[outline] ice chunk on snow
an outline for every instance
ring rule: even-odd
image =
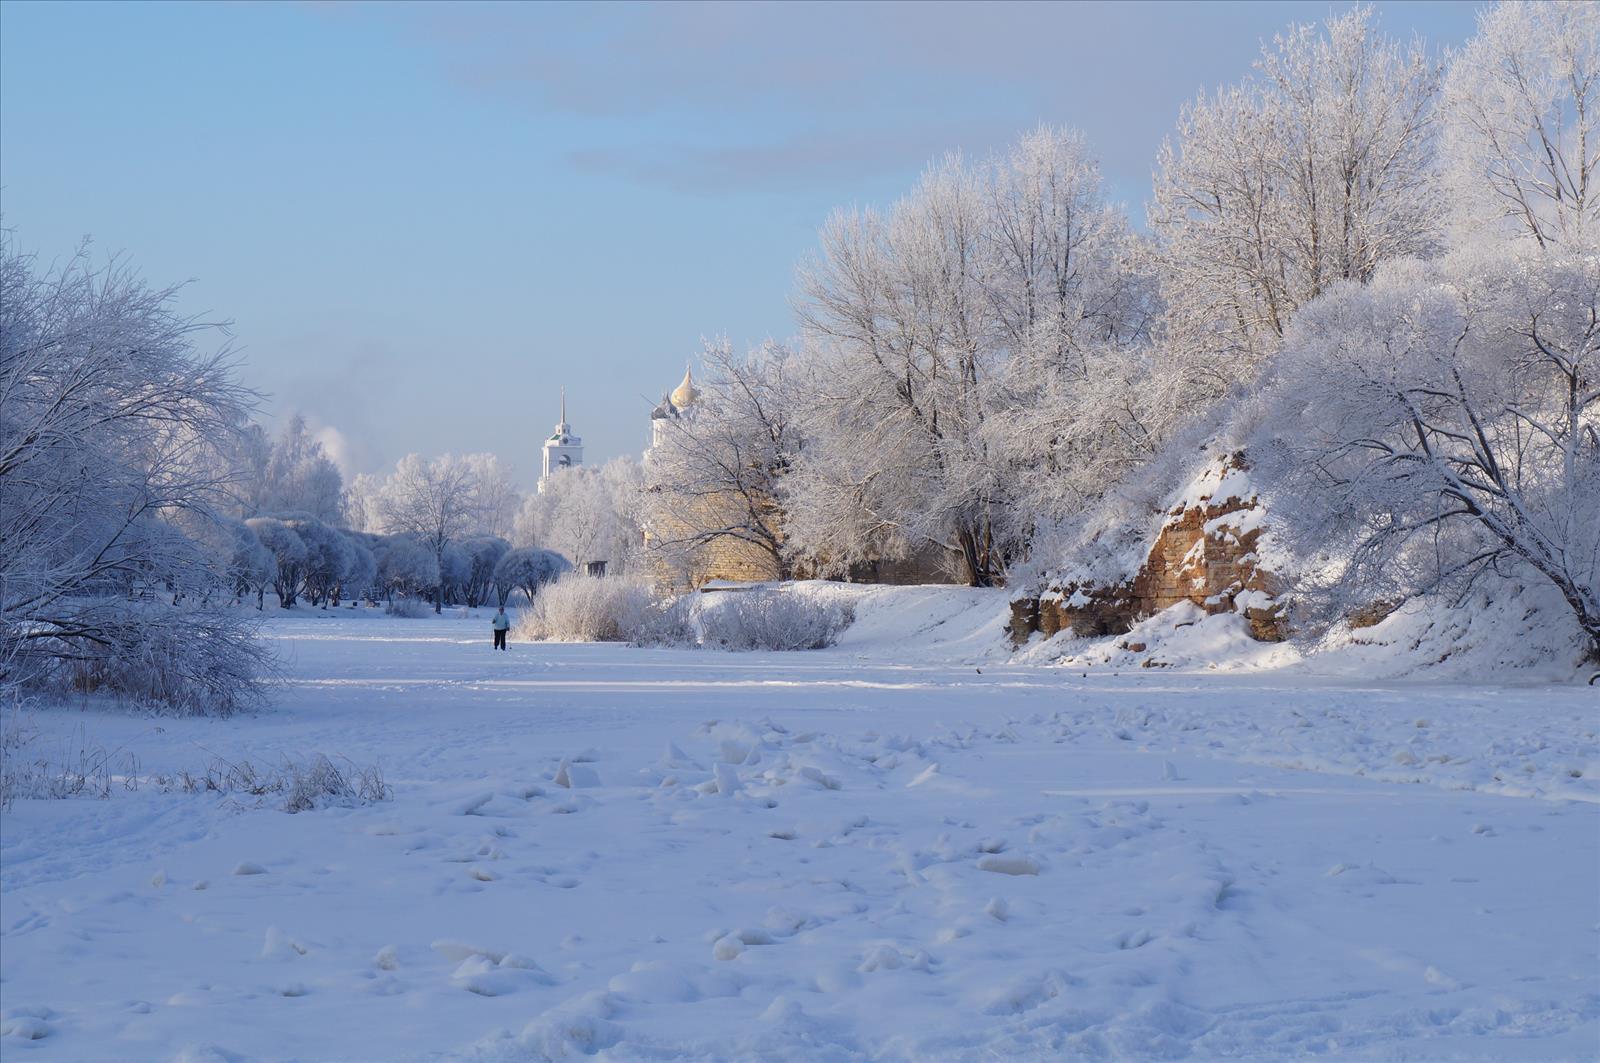
[[[799,1022],[805,1019],[805,1013],[799,1002],[785,994],[779,994],[760,1016],[761,1021],[774,1024],[785,1024]]]
[[[674,743],[668,742],[662,755],[658,762],[662,768],[677,768],[698,766],[695,761],[679,747]]]
[[[654,1003],[686,1003],[698,1000],[703,996],[694,978],[704,970],[661,961],[642,961],[635,963],[630,971],[614,976],[607,985],[611,991],[642,1001]]]
[[[236,865],[232,873],[237,876],[244,876],[259,875],[268,873],[266,868],[259,864],[247,860]]]
[[[530,958],[516,953],[507,953],[498,961],[497,966],[502,968],[538,971],[542,971],[538,964]]]
[[[799,768],[799,775],[824,789],[837,790],[841,788],[839,781],[813,766],[806,765]]]
[[[453,974],[452,979],[456,984],[470,992],[487,997],[502,996],[533,985],[548,985],[554,983],[554,978],[527,958],[506,956],[496,963],[488,955],[478,954],[464,959]]]
[[[1039,864],[1032,858],[1018,854],[990,854],[979,859],[976,865],[980,870],[1015,876],[1038,875],[1041,869]]]
[[[617,1043],[624,1033],[622,1026],[608,1020],[616,1011],[616,1003],[610,993],[595,991],[551,1008],[524,1028],[520,1038],[523,1045],[535,1054],[535,1058],[564,1059],[574,1055],[592,1055]]]
[[[858,989],[862,983],[860,976],[856,971],[847,967],[842,967],[822,971],[816,976],[815,981],[818,991],[823,993],[838,994],[847,993]]]
[[[793,933],[809,925],[815,925],[815,920],[810,916],[802,912],[796,912],[787,908],[774,906],[768,910],[763,921],[766,926],[781,933]]]
[[[1003,898],[994,896],[983,909],[985,913],[1000,922],[1004,922],[1009,918],[1010,910],[1008,902]]]
[[[601,783],[598,773],[593,769],[583,765],[571,763],[564,759],[561,763],[554,778],[555,784],[570,789],[599,787]]]
[[[452,808],[453,814],[466,816],[480,814],[481,810],[492,801],[495,796],[493,792],[485,792],[456,803]]]
[[[460,962],[474,956],[483,956],[497,963],[507,954],[503,951],[487,949],[448,939],[441,939],[433,941],[430,947],[448,961]]]
[[[713,946],[713,957],[718,960],[731,960],[736,958],[743,952],[743,944],[735,934],[728,934],[718,939]]]
[[[738,775],[732,764],[724,761],[715,764],[715,774],[716,792],[727,798],[743,788]]]
[[[1442,989],[1454,991],[1461,988],[1461,983],[1457,980],[1442,972],[1432,965],[1428,965],[1422,973],[1425,981]]]
[[[984,1013],[995,1015],[1015,1014],[1030,1010],[1059,994],[1059,986],[1055,979],[1047,975],[1022,977],[983,992],[977,1001]]]
[[[389,971],[397,970],[399,966],[398,956],[396,946],[390,944],[380,949],[374,957],[373,964],[377,969]]]
[[[247,1057],[225,1050],[215,1044],[185,1046],[174,1058],[172,1063],[241,1063]]]
[[[869,973],[881,970],[895,970],[903,967],[912,970],[927,970],[931,962],[929,955],[923,950],[904,951],[889,942],[881,942],[871,946],[864,952],[862,961],[857,970],[863,973]]]
[[[291,939],[278,928],[274,926],[266,930],[261,955],[262,959],[291,959],[297,956],[306,954],[308,950],[305,946]]]

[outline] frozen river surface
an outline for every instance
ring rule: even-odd
[[[981,662],[907,665],[863,642],[786,656],[581,645],[520,645],[493,655],[483,621],[299,616],[267,624],[288,673],[270,708],[240,720],[175,720],[71,708],[36,711],[37,749],[104,748],[145,776],[330,757],[382,768],[393,800],[286,814],[279,799],[142,787],[98,800],[19,801],[5,813],[0,848],[0,1053],[9,1060],[796,1059],[1595,1059],[1600,1048],[1600,694],[1589,688],[1337,684],[1278,676],[1082,673]]]

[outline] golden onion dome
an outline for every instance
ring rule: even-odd
[[[686,368],[685,376],[680,384],[673,391],[670,396],[672,404],[679,409],[684,409],[693,404],[700,395],[699,390],[695,387],[690,370]]]

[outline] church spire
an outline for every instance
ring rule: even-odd
[[[543,492],[551,475],[559,470],[582,465],[583,445],[581,438],[574,434],[567,418],[565,387],[560,388],[560,420],[553,433],[544,441],[542,457],[542,473],[538,484],[539,492]]]

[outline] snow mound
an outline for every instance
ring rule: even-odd
[[[1512,583],[1477,590],[1459,604],[1423,601],[1409,602],[1373,626],[1355,629],[1344,623],[1332,630],[1308,661],[1308,669],[1320,674],[1384,678],[1411,677],[1456,680],[1505,679],[1569,681],[1593,671],[1583,666],[1583,635],[1553,586]]]
[[[942,585],[910,586],[883,586],[807,581],[792,584],[798,593],[848,605],[854,612],[855,622],[843,631],[836,646],[819,653],[888,659],[901,663],[979,663],[1004,657],[1009,651],[1006,632],[1010,593],[1003,588],[976,588]]]

